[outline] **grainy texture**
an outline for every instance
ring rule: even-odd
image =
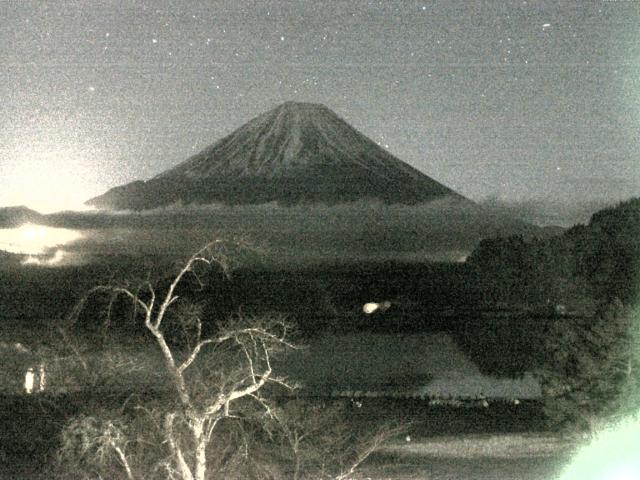
[[[536,200],[554,203],[553,221],[569,224],[577,220],[568,203],[624,199],[637,192],[638,112],[638,29],[640,9],[638,1],[420,1],[317,0],[217,1],[117,1],[111,0],[48,2],[29,0],[0,2],[0,96],[2,104],[0,159],[0,205],[23,204],[47,211],[74,206],[117,185],[154,176],[194,154],[257,115],[287,100],[323,103],[379,145],[441,183],[476,201],[489,195],[505,200]]]

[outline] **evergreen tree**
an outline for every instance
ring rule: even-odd
[[[627,414],[638,408],[640,377],[639,319],[636,311],[626,309],[617,298],[590,319],[560,319],[553,324],[546,336],[544,361],[538,371],[543,391],[544,410],[549,421],[556,426],[570,426],[582,429],[594,430],[603,422],[618,416]]]

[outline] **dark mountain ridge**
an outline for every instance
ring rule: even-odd
[[[447,196],[471,205],[473,203],[403,162],[360,133],[328,108],[319,104],[286,102],[250,121],[232,133],[183,162],[147,181],[138,181],[114,188],[102,195],[89,200],[87,204],[100,208],[144,210],[175,204],[255,204],[275,202],[285,205],[313,202],[334,204],[365,199],[377,199],[387,203],[416,204]]]

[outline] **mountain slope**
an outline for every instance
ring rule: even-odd
[[[356,130],[326,107],[316,104],[287,102],[255,118],[231,134],[175,167],[147,181],[139,181],[111,189],[103,195],[89,200],[87,204],[106,209],[149,209],[176,203],[188,204],[195,203],[253,204],[275,202],[287,205],[308,202],[336,203],[373,198],[389,203],[417,204],[448,195],[464,201],[461,196],[398,159]]]
[[[39,222],[43,219],[43,215],[36,211],[30,209],[25,206],[14,206],[10,207],[4,207],[0,208],[0,228],[11,228],[19,226],[26,223],[35,223]]]

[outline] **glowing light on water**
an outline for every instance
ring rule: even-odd
[[[578,453],[570,466],[558,480],[630,480],[640,478],[640,413],[599,433],[593,442]]]
[[[41,225],[26,224],[16,228],[4,229],[0,229],[0,249],[10,253],[35,256],[36,255],[44,255],[54,248],[65,245],[82,238],[82,234],[74,230],[59,228],[54,228]],[[56,250],[54,256],[48,259],[58,263],[64,255],[61,250]]]
[[[363,312],[366,314],[371,314],[377,311],[383,312],[387,310],[391,307],[391,303],[388,301],[384,301],[386,302],[378,303],[371,302],[363,305]]]
[[[33,393],[34,387],[35,378],[35,374],[33,369],[34,368],[30,367],[25,375],[24,388],[26,393],[29,394]]]
[[[45,390],[47,382],[46,377],[45,364],[41,363],[36,371],[34,367],[29,367],[25,375],[24,386],[25,393],[30,394],[37,392],[41,392]]]

